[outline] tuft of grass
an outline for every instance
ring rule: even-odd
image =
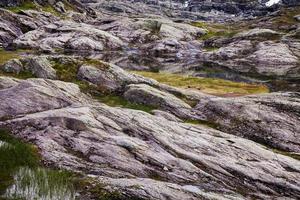
[[[240,31],[236,30],[233,26],[228,25],[218,24],[212,23],[208,24],[204,22],[199,22],[199,21],[197,22],[192,22],[191,25],[201,28],[206,29],[208,32],[204,35],[199,38],[201,40],[207,40],[216,37],[223,37],[227,38],[232,37],[237,33]]]
[[[36,4],[32,1],[28,0],[25,0],[21,5],[13,7],[8,7],[7,9],[15,13],[19,13],[23,11],[30,10],[40,10],[46,12],[48,12],[56,16],[60,16],[60,12],[59,14],[50,4],[48,4],[44,6],[40,6]]]
[[[35,78],[35,76],[29,71],[21,71],[19,74],[13,73],[4,72],[0,70],[0,76],[7,76],[16,78],[21,79]]]
[[[203,49],[210,52],[215,51],[216,51],[220,48],[216,47],[204,47]]]
[[[71,61],[66,63],[62,63],[58,60],[60,59],[54,59],[52,62],[52,66],[56,71],[56,73],[60,81],[61,80],[67,82],[73,82],[77,80],[77,73],[79,66],[80,66],[78,62],[75,62]]]
[[[0,147],[0,195],[4,193],[7,187],[13,183],[13,177],[14,171],[20,167],[24,167],[26,166],[30,167],[34,167],[38,166],[39,162],[39,157],[37,151],[33,146],[26,144],[11,136],[7,130],[0,129],[0,141],[4,143]]]
[[[6,130],[1,130],[0,128],[0,141],[4,142],[4,143],[0,148],[0,167],[1,171],[7,169],[12,169],[16,167],[25,166],[33,167],[38,165],[39,161],[39,157],[37,151],[37,149],[30,145],[26,144],[15,138],[9,135],[9,132]]]
[[[104,103],[109,106],[116,107],[120,107],[132,109],[139,110],[150,113],[153,110],[158,108],[152,106],[140,104],[132,103],[123,98],[123,97],[113,94],[103,95],[104,94],[95,96],[93,96],[101,102]]]
[[[114,189],[115,190],[108,190],[106,186],[106,184],[104,184],[98,181],[96,181],[92,178],[81,178],[76,181],[76,190],[80,192],[81,194],[85,194],[93,199],[102,200],[143,200],[143,198],[141,198],[133,196],[129,196]]]
[[[3,65],[4,64],[11,59],[18,58],[20,57],[19,54],[21,52],[17,51],[7,51],[3,49],[0,49],[0,65]]]
[[[35,10],[37,9],[37,5],[32,1],[25,0],[27,1],[24,1],[21,5],[13,7],[8,7],[7,9],[15,13],[18,13],[22,11],[23,10]]]
[[[287,156],[300,161],[300,154],[298,153],[296,153],[284,151],[277,149],[270,149],[275,153],[280,154],[286,156]]]
[[[109,69],[109,64],[103,62],[99,60],[91,59],[86,59],[81,62],[74,62],[62,63],[57,59],[52,62],[54,68],[60,80],[77,84],[80,88],[83,93],[89,94],[101,102],[107,105],[114,107],[120,107],[133,109],[137,110],[141,110],[147,112],[151,112],[154,108],[153,107],[144,105],[131,103],[122,97],[117,94],[108,94],[100,87],[89,83],[85,81],[81,81],[77,79],[78,68],[83,64],[91,65],[103,69]]]
[[[90,59],[86,59],[82,62],[84,63],[82,64],[91,65],[100,69],[109,69],[110,65],[109,64],[104,62],[100,60]]]
[[[0,129],[0,139],[1,143],[0,148],[0,196],[6,199],[51,199],[52,197],[56,199],[62,199],[74,196],[73,183],[72,181],[73,177],[72,173],[62,170],[46,169],[41,167],[40,156],[37,150],[34,146],[25,143],[18,139],[17,139],[10,135],[9,131]]]
[[[264,85],[250,84],[230,81],[221,79],[193,77],[175,74],[162,73],[158,73],[139,71],[134,71],[134,73],[147,77],[154,79],[162,83],[176,87],[194,89],[199,90],[202,92],[219,96],[239,96],[244,95],[261,93],[265,93],[269,92],[268,88]]]
[[[54,6],[48,5],[41,7],[41,10],[45,12],[46,12],[53,14],[55,16],[61,16],[61,14],[52,7]]]

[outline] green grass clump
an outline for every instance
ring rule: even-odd
[[[27,0],[25,1],[21,4],[21,5],[13,7],[8,7],[7,9],[15,13],[18,13],[22,11],[23,10],[35,10],[37,9],[37,5],[32,1]]]
[[[7,51],[3,49],[0,48],[0,65],[3,65],[4,64],[11,59],[17,58],[21,57],[19,55],[20,52],[16,51]]]
[[[15,78],[22,79],[35,78],[35,76],[29,71],[22,71],[19,73],[18,74],[14,73],[4,72],[0,70],[0,76],[9,76]]]
[[[204,35],[199,38],[201,40],[207,40],[216,37],[223,37],[227,38],[232,37],[237,33],[240,32],[237,30],[229,25],[218,24],[212,23],[208,24],[204,22],[192,22],[192,25],[201,28],[206,29],[208,32]]]
[[[128,101],[122,97],[117,95],[111,94],[107,94],[109,95],[103,95],[93,96],[96,97],[100,102],[104,103],[109,106],[116,107],[120,107],[132,109],[144,111],[149,113],[150,112],[155,109],[158,109],[155,107],[147,105],[139,104],[132,103]]]
[[[47,197],[48,200],[52,195],[57,196],[68,197],[74,195],[72,178],[74,176],[69,172],[62,170],[58,170],[46,169],[41,167],[40,157],[37,150],[34,146],[25,143],[11,136],[7,130],[0,129],[0,140],[2,143],[0,147],[0,196],[6,199],[44,199],[41,197]],[[14,185],[14,187],[10,186]]]
[[[5,169],[11,169],[16,167],[25,166],[31,166],[29,167],[37,166],[39,162],[38,161],[39,155],[38,157],[37,151],[33,146],[26,144],[15,138],[9,135],[8,131],[0,129],[0,141],[5,142],[5,144],[0,147],[0,169],[4,170]]]
[[[239,96],[244,95],[261,93],[265,93],[270,92],[266,86],[254,84],[250,84],[230,81],[221,79],[207,78],[203,78],[193,77],[175,74],[161,73],[146,72],[138,71],[134,71],[134,73],[147,77],[152,78],[162,83],[176,87],[184,88],[188,88],[192,89],[199,90],[205,93],[221,96]]]
[[[82,62],[84,63],[82,64],[91,65],[100,69],[109,69],[110,65],[109,64],[104,62],[100,60],[92,59],[86,59]]]
[[[203,49],[210,52],[212,51],[216,51],[220,48],[216,47],[204,47]]]
[[[30,167],[34,167],[38,166],[39,162],[39,157],[36,150],[33,146],[26,144],[11,136],[10,136],[8,131],[0,129],[0,141],[5,143],[0,146],[0,196],[5,190],[5,189],[13,183],[13,179],[12,174],[13,176],[14,171],[20,167],[24,167],[26,166]]]
[[[273,152],[279,154],[293,158],[300,161],[300,154],[298,153],[289,152],[276,149],[272,149]]]
[[[67,82],[71,82],[77,84],[80,88],[82,92],[89,94],[101,102],[107,105],[114,107],[120,107],[127,108],[149,112],[153,110],[153,107],[140,104],[131,103],[118,94],[107,93],[104,89],[98,86],[89,83],[85,81],[81,81],[77,79],[77,75],[78,69],[82,64],[91,65],[101,69],[109,69],[109,64],[103,62],[99,60],[91,59],[86,59],[80,62],[75,62],[71,61],[66,63],[61,63],[58,59],[53,61],[53,68],[55,69],[59,79]]]
[[[13,7],[8,7],[7,9],[15,13],[19,13],[23,11],[30,10],[40,10],[46,12],[48,12],[56,16],[60,16],[60,13],[59,13],[49,4],[42,6],[40,6],[34,3],[33,1],[25,0],[21,5]]]
[[[58,79],[67,82],[73,82],[77,80],[77,73],[79,66],[80,66],[78,62],[74,62],[72,61],[64,63],[62,63],[58,60],[60,59],[54,59],[52,63],[52,67],[56,70],[56,73],[58,77]]]

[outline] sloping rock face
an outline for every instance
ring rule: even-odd
[[[284,43],[278,42],[269,41],[259,42],[251,40],[246,39],[240,39],[222,47],[214,52],[208,52],[200,53],[199,56],[202,59],[216,63],[229,68],[236,71],[246,73],[252,73],[267,76],[289,77],[300,78],[300,70],[299,59],[291,49],[292,49],[289,45]],[[246,34],[241,34],[235,38],[239,38],[243,35],[248,35]]]
[[[124,44],[120,39],[112,35],[93,26],[87,24],[81,23],[77,23],[70,21],[60,21],[53,23],[29,32],[25,34],[14,40],[13,45],[17,48],[31,49],[35,49],[52,52],[56,49],[65,49],[81,51],[83,50],[96,51],[107,49],[114,50],[121,48]]]
[[[95,181],[120,191],[122,196],[127,198],[138,197],[142,199],[176,199],[232,199],[259,198],[263,199],[287,197],[295,198],[300,196],[300,162],[291,158],[275,153],[254,142],[208,128],[170,121],[139,111],[110,107],[96,102],[80,92],[78,87],[74,84],[40,79],[30,79],[23,81],[15,81],[5,78],[1,78],[0,83],[11,81],[11,86],[0,90],[0,127],[5,128],[10,128],[13,134],[38,146],[45,164],[93,175]]]
[[[300,151],[300,142],[299,138],[300,128],[300,93],[272,93],[266,95],[224,99],[222,98],[212,98],[208,101],[200,101],[196,107],[202,114],[206,116],[207,120],[212,121],[218,124],[220,129],[226,132],[245,137],[262,143],[278,149],[299,153]]]
[[[79,80],[84,80],[94,84],[101,88],[105,91],[114,92],[123,92],[125,87],[129,84],[140,83],[145,83],[151,85],[157,85],[158,83],[157,81],[145,78],[141,76],[129,73],[119,67],[115,65],[103,62],[102,65],[97,67],[88,65],[84,65],[79,68],[77,76]]]
[[[131,102],[137,103],[140,104],[148,105],[159,108],[159,109],[167,111],[175,115],[180,118],[185,119],[197,119],[198,117],[192,113],[192,107],[182,100],[172,94],[169,93],[144,84],[133,84],[128,86],[125,93],[124,92],[124,97]]]
[[[16,14],[4,9],[0,8],[0,46],[4,46],[5,47],[9,44],[15,39],[25,33],[29,31],[34,30],[41,26],[48,24],[56,20],[58,20],[58,18],[54,16],[49,13],[33,11],[31,10],[27,11],[23,11],[22,15],[20,15]]]

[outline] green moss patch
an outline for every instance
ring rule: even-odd
[[[31,1],[25,0],[27,1],[24,1],[21,5],[13,7],[8,7],[7,9],[15,13],[18,13],[23,10],[35,10],[37,9],[37,5],[32,1]]]
[[[266,86],[262,85],[251,84],[236,82],[221,79],[207,78],[203,78],[193,77],[175,74],[146,72],[136,71],[134,73],[147,77],[152,78],[162,83],[176,87],[194,89],[198,90],[202,92],[219,96],[239,96],[244,95],[261,93],[265,93],[270,92]]]
[[[132,109],[139,110],[146,112],[148,112],[148,113],[157,108],[152,106],[147,105],[139,104],[132,103],[128,101],[122,97],[117,95],[111,94],[105,95],[101,94],[103,95],[93,96],[101,102],[106,104],[107,105],[114,107],[120,107]]]
[[[4,64],[11,59],[17,58],[21,57],[19,55],[20,52],[18,51],[7,51],[0,48],[0,65],[3,65]]]
[[[21,13],[22,11],[31,10],[40,10],[46,12],[48,12],[56,16],[60,16],[60,12],[59,14],[50,4],[44,5],[46,6],[41,6],[37,4],[32,1],[28,0],[25,0],[21,5],[13,7],[11,7],[5,8],[15,13]]]
[[[208,30],[208,32],[204,35],[199,38],[201,40],[206,40],[217,37],[223,37],[227,38],[232,37],[237,33],[240,32],[237,30],[229,25],[220,24],[210,23],[210,24],[203,22],[192,22],[191,24],[194,26]]]

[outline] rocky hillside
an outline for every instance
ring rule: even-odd
[[[1,1],[0,17],[0,199],[91,200],[186,200],[211,199],[300,199],[300,8],[297,1],[283,1],[271,7],[266,6],[267,1],[143,1],[61,0],[11,1]]]

